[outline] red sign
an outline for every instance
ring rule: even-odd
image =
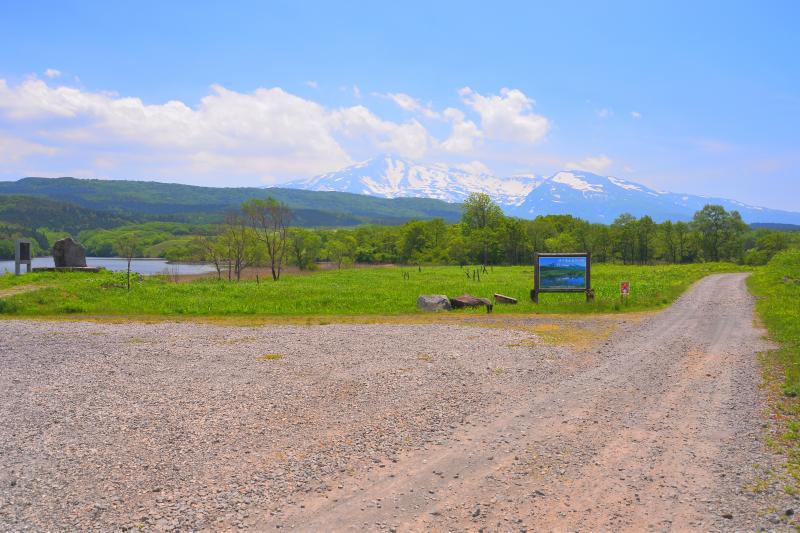
[[[629,294],[630,290],[630,282],[626,281],[622,281],[620,285],[620,289],[621,295],[626,296]]]

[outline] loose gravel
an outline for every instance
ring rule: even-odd
[[[67,322],[1,321],[0,334],[0,530],[220,529],[252,526],[260,514],[274,512],[303,493],[328,491],[335,479],[392,462],[400,451],[418,450],[443,438],[471,415],[491,405],[510,371],[553,373],[555,368],[539,368],[538,361],[545,351],[550,358],[564,357],[568,351],[556,348],[529,350],[522,356],[508,345],[531,339],[530,334],[498,329],[445,326],[342,325],[244,328],[186,324],[111,324]]]
[[[779,464],[762,446],[763,404],[756,353],[767,347],[753,323],[752,301],[739,274],[706,277],[669,309],[640,321],[620,316],[614,336],[576,349],[549,345],[521,328],[526,320],[513,318],[514,329],[500,328],[493,317],[488,328],[447,325],[351,325],[236,327],[184,323],[118,324],[8,320],[0,323],[0,531],[226,530],[230,529],[363,530],[743,530],[788,528],[798,503],[769,478],[752,491],[764,472]]]

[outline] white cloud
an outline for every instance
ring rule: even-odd
[[[384,96],[390,99],[401,108],[407,111],[420,114],[430,119],[440,119],[441,115],[433,110],[430,103],[426,106],[422,105],[419,100],[405,93],[389,93],[379,96]]]
[[[32,155],[54,156],[60,151],[56,148],[36,143],[8,136],[0,132],[0,164],[17,163]]]
[[[55,78],[60,77],[62,73],[58,70],[56,69],[48,68],[44,73],[46,77],[51,78]]]
[[[177,100],[151,104],[136,97],[80,89],[58,82],[32,78],[14,85],[0,78],[0,168],[7,174],[21,174],[34,167],[40,175],[98,175],[125,178],[156,178],[219,185],[249,184],[258,179],[277,182],[331,171],[384,151],[427,162],[454,156],[469,162],[477,157],[494,162],[493,155],[506,150],[499,142],[485,145],[485,141],[507,141],[530,157],[527,146],[543,139],[550,127],[549,119],[533,113],[533,101],[519,90],[503,89],[499,95],[481,95],[467,88],[459,91],[465,105],[480,117],[479,124],[455,106],[439,111],[402,92],[383,95],[415,115],[406,121],[385,120],[364,105],[335,108],[289,93],[279,87],[261,88],[246,94],[214,85],[196,106]],[[426,126],[426,119],[438,121],[432,127],[441,132],[447,124],[451,130],[438,139]],[[360,95],[356,85],[342,88]],[[501,155],[511,162],[513,151]],[[518,158],[516,165],[528,161]]]
[[[467,120],[463,112],[454,108],[447,108],[441,115],[452,123],[452,130],[450,135],[445,141],[441,143],[441,148],[447,152],[454,153],[469,153],[474,149],[477,142],[482,138],[482,134],[478,127],[474,122]]]
[[[30,79],[13,88],[0,79],[0,117],[18,126],[15,133],[28,129],[29,142],[47,141],[68,146],[73,154],[84,154],[80,168],[88,168],[99,150],[121,153],[144,164],[148,171],[162,175],[177,174],[187,176],[206,175],[239,177],[257,175],[286,179],[329,171],[350,164],[352,160],[343,145],[355,139],[365,152],[389,151],[408,157],[422,157],[434,141],[424,126],[415,120],[399,123],[383,120],[362,106],[331,110],[315,102],[291,94],[279,88],[259,89],[251,93],[240,93],[215,85],[195,108],[176,100],[158,104],[146,104],[141,99],[87,91],[65,86],[52,87],[40,80]]]
[[[356,98],[360,99],[362,95],[361,92],[360,87],[359,89],[358,85],[353,85],[352,90],[353,94]]]
[[[385,95],[385,96],[393,101],[397,105],[403,109],[412,112],[416,112],[422,108],[422,107],[419,101],[409,95],[402,93],[389,93]]]
[[[488,138],[526,144],[533,144],[542,140],[550,129],[550,122],[546,117],[533,113],[534,101],[528,97],[520,90],[504,88],[500,90],[500,95],[483,95],[466,86],[459,91],[460,96],[465,104],[479,114],[484,134]]]
[[[480,161],[475,160],[467,163],[457,164],[455,166],[460,169],[466,172],[473,174],[480,174],[493,175],[492,171],[487,165]]]
[[[331,123],[335,131],[343,133],[348,139],[363,140],[385,152],[395,153],[402,156],[413,158],[421,158],[432,144],[434,140],[425,127],[416,120],[400,123],[382,120],[364,106],[355,106],[337,110],[331,114]]]
[[[642,114],[640,112],[636,111],[631,111],[631,116],[635,119],[640,119],[642,118]]]
[[[597,116],[602,119],[609,118],[613,113],[610,109],[606,108],[603,108],[596,111]]]
[[[305,85],[311,88],[316,89],[320,86],[319,85],[317,81],[313,80],[309,80],[305,82]]]
[[[598,173],[602,172],[607,169],[613,164],[613,160],[607,156],[602,154],[597,156],[589,156],[578,162],[569,162],[564,165],[567,170],[583,170]]]

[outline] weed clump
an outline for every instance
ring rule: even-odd
[[[284,358],[284,355],[279,353],[270,353],[259,356],[256,360],[260,362],[268,361],[279,360]]]

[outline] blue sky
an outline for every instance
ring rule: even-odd
[[[757,205],[800,211],[800,38],[795,28],[800,12],[797,2],[532,2],[492,4],[484,2],[229,2],[21,2],[7,0],[0,4],[0,151],[0,179],[16,179],[28,175],[154,179],[223,186],[270,184],[324,172],[388,151],[423,162],[441,162],[508,175],[520,173],[548,174],[565,167],[580,167],[641,182],[660,189],[733,198]]]

